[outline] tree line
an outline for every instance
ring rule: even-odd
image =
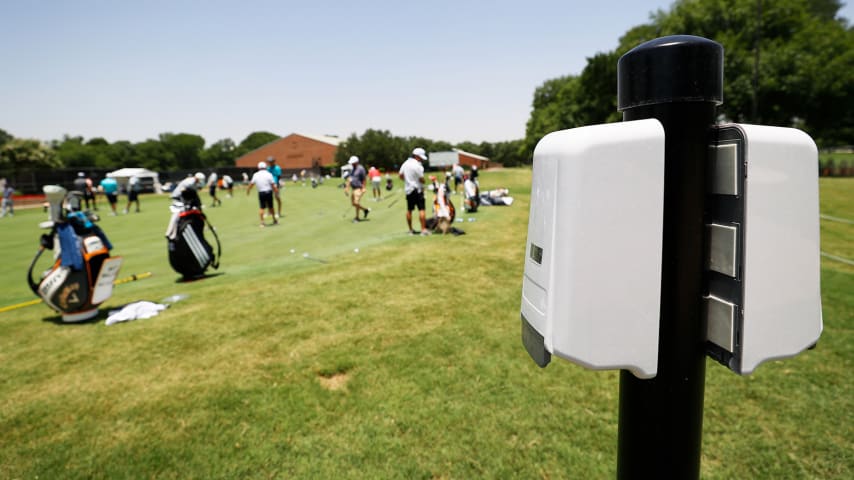
[[[157,138],[135,143],[124,141],[109,142],[99,136],[87,140],[79,136],[66,136],[61,140],[43,142],[33,139],[17,138],[0,128],[0,172],[10,175],[23,171],[60,168],[81,169],[91,168],[112,169],[130,166],[141,167],[160,172],[234,166],[236,158],[282,137],[273,133],[262,131],[252,133],[238,144],[228,138],[217,141],[207,146],[203,136],[186,133],[162,133]],[[385,130],[368,129],[361,135],[353,134],[338,148],[335,159],[338,165],[344,165],[351,155],[358,155],[364,163],[388,170],[402,163],[416,145],[431,151],[449,150],[456,146],[444,141],[436,141],[421,137],[398,137]],[[455,147],[461,149],[486,156],[497,162],[513,166],[522,162],[517,157],[522,141],[490,143],[461,142]]]
[[[682,34],[706,37],[724,46],[724,104],[718,109],[719,120],[800,128],[810,134],[821,147],[854,144],[854,32],[846,20],[837,16],[842,3],[837,0],[677,0],[667,12],[660,10],[652,14],[649,22],[632,28],[621,37],[615,50],[590,56],[580,75],[568,75],[548,80],[535,90],[531,115],[527,123],[523,157],[530,158],[536,143],[548,132],[586,125],[618,121],[622,118],[616,104],[618,58],[643,42],[664,36]]]
[[[0,128],[0,170],[12,174],[19,171],[61,168],[89,168],[110,169],[130,166],[141,167],[160,172],[224,166],[233,166],[235,158],[281,137],[269,132],[254,132],[238,144],[228,138],[217,141],[205,147],[206,143],[202,136],[188,133],[162,133],[157,138],[135,143],[120,141],[110,143],[103,138],[97,137],[87,140],[79,136],[66,136],[61,140],[43,142],[33,139],[16,138]]]
[[[419,137],[401,137],[380,129],[367,129],[362,135],[352,134],[339,146],[335,161],[342,166],[351,155],[359,155],[363,162],[389,170],[402,162],[416,145],[433,152],[456,148],[487,157],[506,166],[530,164],[535,144],[546,134],[556,130],[621,120],[616,108],[617,61],[625,52],[646,41],[666,35],[683,34],[702,36],[720,42],[724,48],[724,103],[719,109],[719,120],[796,127],[808,132],[821,147],[854,144],[854,30],[838,14],[842,2],[835,0],[677,0],[668,11],[659,10],[651,15],[649,22],[633,27],[620,38],[616,49],[589,57],[582,73],[549,79],[535,89],[525,138],[501,142],[450,142]],[[66,137],[46,143],[32,139],[19,139],[0,129],[0,173],[32,169],[138,166],[158,171],[231,166],[237,157],[281,137],[268,131],[254,132],[238,144],[226,137],[207,146],[204,137],[187,133],[161,133],[158,138],[136,143],[121,140],[111,144],[102,138]]]

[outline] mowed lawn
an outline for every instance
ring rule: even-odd
[[[458,196],[454,197],[466,236],[408,237],[400,191],[380,202],[364,201],[373,209],[367,222],[351,223],[353,212],[334,180],[316,189],[289,183],[283,195],[285,216],[280,227],[258,228],[256,196],[239,189],[219,207],[205,209],[223,242],[222,267],[204,280],[181,284],[168,264],[163,234],[169,217],[166,196],[143,195],[143,213],[104,217],[100,223],[125,261],[119,278],[150,271],[149,278],[117,285],[102,311],[138,300],[159,301],[176,293],[189,296],[155,317],[106,327],[103,314],[97,321],[76,325],[61,324],[44,304],[0,312],[0,478],[463,478],[613,478],[616,468],[618,372],[592,372],[558,359],[545,369],[537,368],[521,346],[519,310],[531,177],[529,168],[482,173],[482,189],[508,187],[516,201],[511,207],[487,207],[474,214],[463,214]],[[754,478],[854,478],[854,267],[826,257],[822,261],[824,332],[817,348],[792,359],[761,365],[753,375],[742,378],[709,360],[706,385],[702,477],[713,479]],[[35,299],[25,283],[26,270],[38,246],[43,211],[30,209],[0,220],[0,308]],[[854,179],[822,179],[822,214],[854,220]],[[854,259],[854,224],[822,219],[822,250],[835,256]]]

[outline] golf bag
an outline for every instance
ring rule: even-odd
[[[44,186],[44,191],[50,206],[51,220],[39,226],[51,229],[50,233],[41,235],[39,250],[28,269],[27,280],[31,290],[53,309],[60,313],[64,322],[75,322],[89,319],[97,315],[97,307],[111,296],[113,284],[122,263],[121,257],[110,257],[112,246],[103,231],[94,222],[99,219],[93,213],[80,211],[81,192],[66,193],[64,188],[56,186]],[[43,273],[39,282],[34,282],[32,273],[36,263],[45,249],[56,250],[54,263],[51,268]]]
[[[451,233],[455,235],[460,235],[466,233],[452,226],[455,219],[455,208],[448,193],[449,191],[444,184],[436,186],[436,194],[433,206],[434,216],[426,220],[425,225],[427,229],[435,232],[444,234]]]
[[[215,230],[206,217],[199,209],[190,208],[177,213],[178,217],[174,232],[168,235],[168,252],[170,264],[174,270],[185,278],[194,278],[203,275],[208,267],[218,268],[221,251],[221,246]],[[217,243],[217,251],[215,255],[212,245],[204,238],[204,228],[206,223]]]

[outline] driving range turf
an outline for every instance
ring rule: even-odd
[[[97,321],[64,325],[43,303],[0,313],[0,478],[613,478],[616,470],[618,371],[594,372],[556,358],[546,370],[537,368],[521,346],[519,310],[531,176],[529,168],[483,172],[482,189],[508,187],[516,201],[511,207],[487,207],[474,214],[463,213],[458,196],[454,197],[466,236],[407,236],[402,194],[374,203],[367,192],[364,203],[373,209],[366,222],[351,223],[353,212],[334,180],[316,188],[287,183],[282,226],[258,228],[256,196],[239,189],[219,207],[205,209],[223,244],[221,267],[203,280],[182,283],[169,266],[163,234],[169,217],[167,196],[143,195],[141,214],[106,216],[99,222],[125,261],[118,278],[151,271],[150,277],[117,285]],[[791,359],[763,364],[751,376],[739,377],[709,359],[707,366],[702,463],[702,478],[854,478],[854,348],[854,266],[822,258],[824,332],[816,348]],[[37,207],[0,220],[0,308],[35,299],[24,278],[37,247],[44,213]],[[854,220],[854,179],[821,179],[822,214]],[[138,300],[160,301],[175,294],[188,295],[154,318],[105,326],[105,311]],[[854,259],[854,224],[822,219],[822,251],[844,258]]]

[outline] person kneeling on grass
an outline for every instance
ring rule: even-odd
[[[267,164],[263,161],[258,163],[258,169],[253,175],[248,185],[246,192],[248,196],[254,184],[258,188],[259,210],[260,227],[265,227],[264,216],[265,207],[273,219],[273,225],[277,225],[278,221],[277,217],[274,213],[273,204],[274,193],[278,193],[278,188],[273,176],[267,169]]]

